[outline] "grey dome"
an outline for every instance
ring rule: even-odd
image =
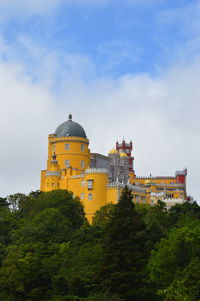
[[[80,137],[87,138],[86,134],[82,126],[77,123],[73,121],[72,120],[72,116],[70,113],[69,118],[69,120],[63,123],[58,126],[55,132],[55,136],[58,137],[70,137],[68,136],[75,137]]]

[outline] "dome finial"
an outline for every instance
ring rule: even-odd
[[[71,119],[72,121],[72,114],[71,113],[68,115],[70,121]]]

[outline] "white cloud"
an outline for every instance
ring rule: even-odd
[[[154,175],[173,175],[177,169],[188,167],[188,191],[196,197],[200,198],[198,181],[200,144],[199,133],[200,89],[198,80],[200,76],[200,62],[198,58],[189,64],[176,66],[162,73],[156,79],[147,74],[133,75],[126,75],[118,79],[106,78],[107,77],[87,81],[83,79],[83,75],[92,69],[90,59],[68,53],[61,61],[67,61],[69,68],[68,72],[64,72],[56,55],[52,54],[45,60],[46,52],[31,46],[32,51],[40,64],[40,68],[33,71],[41,73],[36,84],[27,73],[27,67],[9,62],[0,62],[0,102],[1,108],[0,131],[1,140],[0,157],[0,196],[16,192],[27,192],[39,188],[40,170],[45,168],[47,153],[47,136],[54,131],[57,125],[65,120],[66,116],[69,112],[73,112],[73,119],[83,125],[90,140],[91,151],[106,153],[115,145],[116,139],[133,139],[136,171],[137,175],[146,175],[150,173]],[[58,85],[59,93],[51,91],[57,76],[61,72]],[[9,53],[9,47],[2,41],[4,51]],[[45,77],[49,80],[44,81]]]
[[[188,166],[188,192],[200,199],[198,184],[199,165],[197,164],[200,150],[200,129],[199,120],[200,104],[199,100],[200,96],[200,90],[198,79],[200,76],[200,61],[196,59],[193,63],[183,66],[178,66],[171,69],[161,75],[157,78],[152,78],[146,74],[136,76],[132,75],[123,77],[118,80],[113,80],[106,78],[88,85],[78,85],[76,91],[74,88],[75,84],[68,88],[65,93],[66,97],[76,101],[70,105],[70,111],[75,112],[74,117],[79,122],[84,125],[87,133],[90,138],[92,150],[106,154],[108,150],[112,148],[116,140],[124,137],[128,140],[133,139],[135,150],[135,161],[136,173],[139,175],[147,175],[151,173],[154,175],[173,175],[175,171]],[[81,108],[78,106],[82,104]]]
[[[54,105],[53,99],[49,92],[40,86],[32,84],[30,79],[23,76],[22,69],[18,66],[0,63],[0,104],[1,108],[0,129],[1,143],[0,158],[1,174],[0,194],[7,194],[22,190],[27,192],[31,189],[37,189],[39,182],[39,171],[43,158],[42,154],[46,146],[46,140],[42,138],[47,135],[48,131],[52,129],[54,123],[56,109]]]

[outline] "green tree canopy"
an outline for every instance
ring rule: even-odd
[[[114,204],[110,203],[103,206],[98,210],[95,213],[95,214],[93,218],[93,224],[94,226],[98,226],[102,228],[104,228],[114,212],[115,206]]]
[[[144,284],[143,281],[143,271],[145,260],[143,251],[144,249],[145,241],[143,235],[144,225],[135,209],[135,205],[132,201],[132,192],[126,187],[123,191],[111,217],[106,226],[103,241],[103,257],[99,272],[100,286],[102,286],[103,290],[111,294],[116,294],[124,300],[141,300],[141,290]]]
[[[150,277],[150,282],[157,288],[159,292],[167,298],[173,292],[174,296],[182,296],[189,298],[188,300],[197,300],[200,298],[199,293],[200,293],[199,278],[198,280],[199,275],[198,268],[200,264],[199,253],[200,255],[200,224],[198,220],[193,221],[181,227],[172,228],[169,234],[169,237],[162,239],[153,252],[149,260],[148,268]],[[170,300],[180,300],[171,298]],[[184,285],[184,290],[182,289]]]

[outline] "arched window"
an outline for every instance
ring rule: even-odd
[[[88,200],[92,200],[92,193],[89,193],[88,196]]]

